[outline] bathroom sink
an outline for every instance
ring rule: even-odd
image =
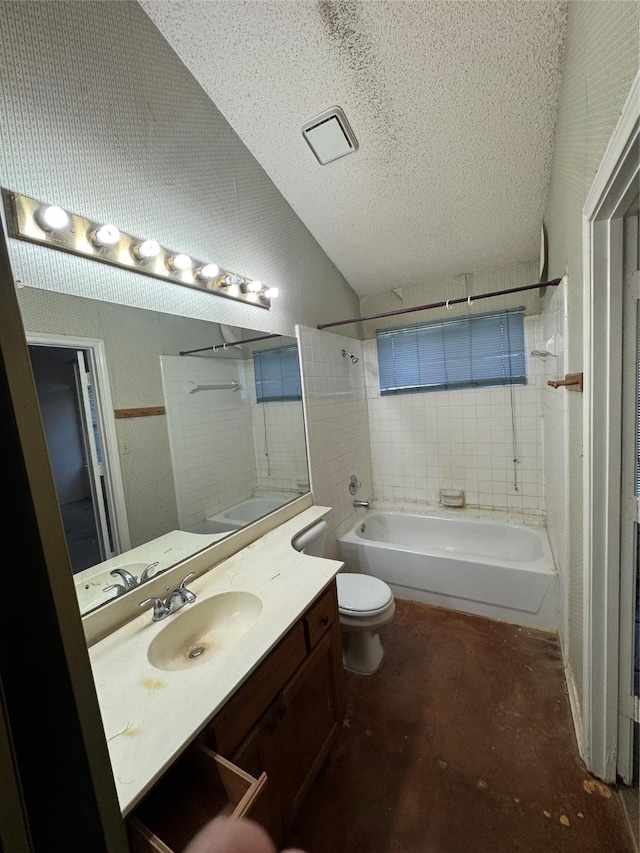
[[[262,612],[262,602],[258,596],[244,591],[231,591],[215,595],[203,601],[186,605],[176,614],[167,618],[167,623],[150,644],[147,653],[149,662],[156,668],[171,671],[188,669],[209,661],[221,651],[234,645],[252,628]]]

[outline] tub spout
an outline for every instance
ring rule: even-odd
[[[370,508],[369,501],[367,500],[354,500],[352,505],[356,508],[361,508],[368,509]]]

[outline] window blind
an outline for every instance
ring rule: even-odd
[[[255,352],[253,356],[256,393],[257,402],[279,402],[301,400],[301,385],[297,345]]]
[[[526,366],[524,344],[524,308],[427,323],[399,329],[380,330],[376,332],[381,395],[386,395],[502,385],[522,384],[526,383]]]

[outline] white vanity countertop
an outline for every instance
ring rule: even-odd
[[[158,622],[152,622],[152,609],[146,609],[141,615],[90,647],[89,652],[121,810],[124,816],[130,812],[181,752],[223,705],[336,575],[343,564],[334,560],[310,557],[295,551],[291,545],[293,537],[329,512],[329,508],[312,506],[192,581],[188,586],[197,596],[197,602]],[[263,608],[257,621],[243,638],[208,661],[185,669],[168,671],[154,667],[147,658],[148,645],[161,630],[210,596],[234,590],[245,590],[260,597]]]

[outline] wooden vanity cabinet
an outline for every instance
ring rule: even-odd
[[[342,648],[335,581],[331,583],[238,692],[205,730],[204,736],[210,747],[256,778],[266,773],[267,785],[251,816],[265,827],[276,845],[280,845],[329,751],[342,723],[344,712],[344,672],[342,662]]]
[[[340,728],[344,713],[344,674],[335,580],[316,600],[203,731],[168,770],[126,820],[131,853],[180,853],[208,821],[221,814],[237,818],[248,817],[264,826],[277,846],[281,845]]]
[[[265,773],[253,777],[197,741],[189,747],[159,781],[127,820],[128,841],[131,853],[181,853],[204,826],[216,816],[225,815],[233,818],[254,817],[254,808],[259,814],[259,804],[267,782]]]

